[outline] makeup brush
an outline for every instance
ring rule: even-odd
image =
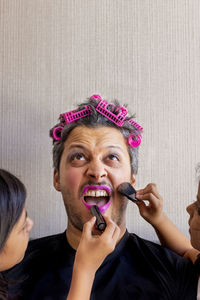
[[[125,182],[121,184],[120,184],[117,189],[117,191],[121,194],[125,196],[130,200],[135,203],[138,202],[140,202],[140,200],[136,198],[136,191],[130,183],[126,182]]]
[[[106,227],[106,223],[102,215],[101,214],[97,205],[92,205],[94,206],[91,206],[90,210],[92,214],[92,215],[96,217],[96,225],[99,230],[103,232],[104,231]]]

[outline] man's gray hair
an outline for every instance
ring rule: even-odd
[[[65,141],[66,141],[69,134],[75,127],[80,126],[91,128],[108,127],[113,127],[119,130],[122,134],[125,139],[129,139],[128,138],[131,133],[138,135],[138,129],[134,126],[127,122],[129,120],[135,116],[130,116],[125,118],[124,123],[121,127],[117,125],[97,111],[96,110],[96,106],[98,105],[98,101],[93,98],[89,98],[87,102],[82,103],[78,105],[78,109],[75,111],[83,110],[86,105],[90,107],[93,113],[85,117],[81,118],[74,122],[69,124],[65,125],[61,133],[61,138],[59,141],[53,140],[53,167],[59,172],[60,161],[64,148]],[[136,174],[138,169],[138,147],[132,147],[127,143],[131,164],[131,168],[132,174]],[[111,112],[115,114],[118,110],[119,106],[119,103],[116,99],[114,102],[115,105],[111,104],[111,105],[107,107]],[[57,123],[50,131],[50,135],[53,139],[53,133],[54,128],[62,125],[61,123]],[[126,105],[123,106],[126,107]]]

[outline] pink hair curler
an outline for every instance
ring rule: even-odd
[[[131,118],[129,121],[128,119],[128,123],[134,126],[139,130],[142,131],[143,129],[143,127],[141,126]]]
[[[124,123],[124,119],[126,118],[127,112],[126,108],[122,107],[124,106],[119,107],[118,105],[117,110],[118,111],[120,112],[116,115],[108,110],[108,105],[116,106],[111,104],[105,100],[101,99],[96,108],[96,112],[97,111],[108,119],[110,120],[117,125],[121,127]]]
[[[128,139],[128,143],[130,146],[135,148],[139,146],[141,142],[142,138],[141,135],[137,134],[132,134],[134,133],[130,134]]]
[[[87,105],[83,109],[79,111],[75,110],[61,114],[60,115],[59,120],[60,118],[61,124],[62,126],[55,127],[53,131],[53,139],[57,141],[58,141],[61,139],[60,134],[63,129],[65,125],[76,121],[91,114],[92,112],[91,108]],[[64,117],[64,121],[63,119]]]
[[[86,104],[85,108],[79,111],[75,110],[61,114],[61,116],[64,116],[65,122],[67,124],[77,121],[77,120],[87,116],[91,114],[92,112],[91,108],[87,105]]]
[[[138,134],[130,134],[129,139],[128,137],[128,142],[131,147],[138,147],[140,145],[142,138],[141,134],[137,133]],[[131,118],[131,119],[128,120],[128,123],[137,128],[138,131],[142,131],[143,129],[143,127],[141,126]]]
[[[53,130],[53,139],[57,141],[59,141],[61,138],[60,133],[62,132],[63,128],[63,126],[57,126],[59,127],[55,127]],[[59,136],[58,134],[59,132]]]
[[[95,94],[90,97],[91,98],[101,100],[102,100],[101,96],[97,94]]]
[[[95,94],[89,97],[98,101],[98,103],[96,107],[96,111],[97,111],[105,117],[117,125],[121,127],[124,123],[127,116],[127,111],[125,107],[119,105],[115,105],[110,103],[103,99],[100,95],[96,94]],[[53,133],[53,139],[57,141],[61,140],[61,131],[63,130],[64,126],[76,121],[87,116],[92,114],[92,110],[90,106],[89,105],[85,105],[85,106],[82,110],[78,110],[78,109],[61,114],[60,115],[60,126],[54,128]],[[137,131],[142,131],[143,129],[142,127],[131,118],[127,121],[130,125],[134,126],[137,132],[129,135],[128,142],[131,147],[137,147],[140,145],[142,137],[140,133]],[[114,109],[115,109],[115,113],[111,112],[107,106],[111,106],[113,110]]]
[[[127,111],[125,107],[121,106],[115,106],[114,104],[110,104],[110,103],[103,99],[102,99],[100,95],[95,94],[90,97],[92,98],[100,100],[96,108],[97,111],[113,122],[119,126],[122,126],[127,115]],[[128,123],[137,128],[137,130],[143,131],[143,127],[141,126],[131,118],[131,119],[128,120]],[[116,108],[115,112],[119,112],[117,115],[109,111],[107,107],[109,106],[107,105],[111,105]]]

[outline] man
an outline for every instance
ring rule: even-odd
[[[119,185],[124,182],[128,182],[134,185],[138,164],[138,147],[141,141],[142,127],[127,115],[127,110],[118,104],[114,105],[107,102],[98,95],[93,95],[88,102],[81,104],[77,110],[60,115],[59,123],[50,132],[54,145],[53,150],[54,172],[54,185],[57,191],[61,192],[68,217],[68,225],[65,233],[43,238],[30,242],[29,247],[23,262],[9,273],[14,277],[21,280],[17,288],[21,295],[21,299],[66,299],[70,284],[75,253],[81,237],[83,226],[91,217],[90,207],[94,205],[98,206],[103,215],[111,217],[120,229],[120,234],[116,248],[105,260],[96,273],[91,295],[91,299],[124,299],[196,299],[197,283],[197,277],[191,263],[157,244],[142,239],[133,234],[129,234],[126,228],[126,209],[128,200],[117,191]],[[146,189],[149,197],[160,197],[155,186],[149,185]],[[100,236],[101,232],[94,227],[93,234]]]

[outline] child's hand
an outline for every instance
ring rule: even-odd
[[[143,201],[136,203],[137,204],[139,208],[140,214],[145,220],[154,226],[158,226],[156,225],[159,224],[160,221],[161,223],[164,216],[165,216],[162,209],[163,209],[163,200],[160,194],[159,193],[156,185],[152,183],[150,183],[143,189],[138,190],[136,193],[136,198]],[[146,200],[150,203],[147,204],[142,200]]]
[[[114,249],[116,245],[117,241],[119,237],[120,231],[119,227],[108,217],[104,216],[107,225],[105,231],[100,235],[92,235],[92,230],[96,220],[93,216],[89,221],[84,224],[82,236],[78,247],[75,259],[75,264],[80,268],[84,269],[89,272],[95,272],[100,266],[108,254],[110,254]]]

